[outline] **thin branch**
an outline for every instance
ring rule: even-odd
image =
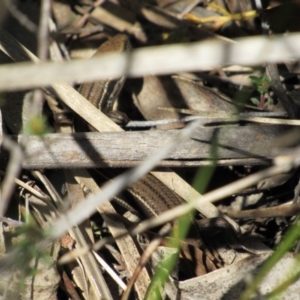
[[[0,66],[0,72],[6,75],[0,83],[0,89],[7,91],[47,86],[58,81],[79,82],[87,82],[102,79],[122,77],[125,73],[128,77],[137,77],[152,74],[173,74],[177,72],[182,72],[208,70],[232,64],[240,64],[248,66],[268,62],[280,62],[299,58],[300,34],[280,35],[271,39],[264,37],[255,37],[236,39],[234,43],[213,40],[201,42],[186,44],[169,45],[156,47],[147,47],[133,50],[130,54],[107,53],[90,59],[59,63],[51,62],[36,65],[32,63],[8,65],[10,66]],[[5,48],[7,45],[2,42],[3,29],[0,31],[1,49]],[[24,80],[17,80],[21,78]]]
[[[232,218],[254,218],[252,219],[261,218],[268,218],[281,217],[294,216],[299,214],[300,210],[300,203],[295,203],[293,204],[286,204],[272,207],[253,209],[238,211],[229,211],[228,210],[227,215]]]

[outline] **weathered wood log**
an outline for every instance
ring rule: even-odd
[[[146,159],[149,155],[153,154],[178,135],[179,131],[175,130],[165,131],[158,131],[128,132],[88,133],[79,133],[71,135],[65,134],[47,134],[42,137],[31,136],[26,147],[26,158],[23,163],[23,167],[28,169],[47,168],[73,168],[106,167],[127,167],[135,165]],[[269,163],[272,157],[272,151],[275,137],[287,128],[283,126],[227,126],[218,128],[200,127],[186,143],[179,145],[176,150],[161,162],[159,166],[197,166],[207,164],[211,153],[211,141],[215,135],[218,139],[218,161],[220,165],[241,164],[264,164]],[[5,154],[1,154],[2,162],[5,158]]]

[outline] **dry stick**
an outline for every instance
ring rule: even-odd
[[[38,31],[38,47],[37,51],[39,59],[42,61],[46,61],[48,57],[49,43],[49,36],[48,21],[50,17],[51,13],[51,4],[50,0],[42,0],[41,3],[40,17],[40,21]]]
[[[38,35],[37,39],[38,45],[37,52],[39,60],[42,62],[46,61],[48,57],[49,43],[49,38],[48,21],[50,17],[50,11],[51,9],[50,0],[42,0],[41,3],[40,16],[40,20],[38,30]],[[44,100],[43,93],[41,89],[36,89],[33,94],[30,112],[28,117],[33,118],[41,114]]]
[[[249,122],[269,124],[276,125],[289,125],[300,126],[300,121],[297,119],[290,119],[272,118],[275,117],[285,117],[287,113],[275,112],[276,113],[270,112],[250,112],[237,114],[233,114],[218,112],[212,112],[200,111],[188,109],[180,109],[164,107],[158,108],[162,110],[172,111],[176,111],[181,113],[190,114],[194,115],[194,117],[198,116],[199,117],[194,119],[202,119],[205,124],[213,123],[234,122],[245,121]],[[291,104],[289,107],[295,108],[295,106]]]
[[[64,270],[62,273],[62,281],[68,293],[72,300],[79,300],[83,299],[78,295],[78,293],[75,288],[74,284]]]
[[[67,80],[71,82],[77,81],[86,82],[102,79],[112,78],[112,79],[120,77],[124,75],[124,69],[129,77],[136,77],[156,73],[157,75],[164,74],[170,74],[178,72],[206,70],[224,65],[235,64],[256,64],[274,61],[282,61],[288,59],[294,59],[299,57],[300,34],[290,34],[286,36],[274,37],[271,41],[261,37],[253,37],[245,39],[238,39],[236,43],[228,43],[212,40],[199,43],[191,43],[187,45],[180,44],[170,46],[150,47],[141,48],[133,50],[128,61],[127,54],[110,53],[86,60],[79,60],[70,62],[58,63],[48,62],[38,66],[31,63],[10,65],[9,67],[4,65],[0,66],[0,72],[6,75],[0,82],[0,89],[8,91],[10,90],[25,89],[50,85],[56,81]],[[0,33],[1,44],[3,41],[3,29]],[[261,51],[267,47],[269,51]],[[24,80],[18,80],[21,76]],[[130,66],[127,65],[130,59]],[[226,55],[223,54],[226,49]],[[41,72],[44,76],[40,76]]]
[[[194,0],[189,3],[187,3],[187,5],[183,11],[182,11],[177,15],[179,19],[183,19],[185,14],[189,13],[201,2],[203,1],[199,0]]]
[[[57,134],[44,135],[42,139],[38,136],[31,136],[26,146],[26,157],[23,163],[23,167],[27,169],[52,168],[69,168],[71,162],[73,168],[114,167],[130,167],[135,166],[145,160],[150,153],[154,153],[160,150],[162,144],[178,136],[179,132],[175,130],[163,131],[158,131],[138,132],[110,132],[101,134],[97,133]],[[229,128],[219,128],[220,137],[218,141],[218,160],[213,161],[219,164],[237,164],[240,159],[240,164],[253,162],[267,163],[271,163],[272,153],[275,136],[282,132],[283,128],[274,127],[248,126],[236,127],[232,126]],[[158,164],[159,166],[194,165],[194,166],[208,164],[210,148],[210,140],[216,128],[198,128],[190,139],[186,141],[184,145],[179,145],[174,152]],[[1,155],[1,159],[5,160],[5,155]]]
[[[90,252],[89,252],[84,255],[80,257],[80,261],[89,279],[88,279],[90,283],[94,290],[95,295],[98,297],[102,296],[104,299],[111,300],[113,299],[109,288],[95,260],[95,259],[94,255]],[[70,229],[69,230],[69,231],[72,237],[77,241],[79,245],[87,245],[86,240],[78,226],[74,227],[76,228]]]
[[[99,6],[103,3],[104,3],[104,0],[97,0],[96,2],[92,3],[91,2],[91,7],[86,11],[87,12],[83,14],[81,18],[77,23],[76,25],[75,23],[75,28],[81,28],[88,19],[90,16],[93,9]]]
[[[290,118],[295,119],[299,118],[300,109],[298,105],[296,105],[283,87],[279,76],[277,65],[274,63],[268,63],[267,66],[267,70],[269,74],[271,81],[271,85],[276,95],[279,99]]]
[[[15,183],[39,199],[43,201],[50,201],[50,199],[48,195],[44,195],[27,184],[20,180],[16,178],[14,180]],[[4,174],[6,173],[0,170],[0,174],[2,175],[6,175]]]
[[[103,268],[112,278],[119,286],[121,288],[124,290],[126,289],[126,285],[120,278],[116,273],[106,262],[97,252],[93,251],[93,255],[94,255],[96,259]]]
[[[129,297],[131,290],[141,271],[145,266],[147,264],[153,253],[159,246],[160,245],[163,238],[171,229],[170,223],[169,223],[159,230],[158,237],[154,238],[143,253],[140,259],[140,261],[137,267],[136,268],[135,272],[127,285],[127,287],[125,291],[122,296],[121,300],[127,300]]]
[[[296,203],[294,204],[286,204],[278,206],[265,208],[252,209],[248,210],[236,211],[231,211],[227,212],[227,215],[232,218],[268,218],[281,217],[294,216],[300,213],[300,203]]]
[[[37,27],[35,23],[34,23],[24,14],[19,10],[18,10],[17,6],[13,3],[15,1],[9,0],[5,0],[5,4],[7,8],[11,14],[17,21],[31,32],[35,33],[37,31]]]

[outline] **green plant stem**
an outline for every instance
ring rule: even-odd
[[[255,277],[252,282],[245,291],[241,294],[240,300],[248,300],[258,288],[264,278],[270,271],[273,267],[283,256],[294,244],[298,240],[300,236],[300,220],[298,219],[293,226],[289,229],[284,238],[276,250],[267,260],[264,264],[259,272]]]
[[[264,109],[265,105],[265,97],[263,93],[261,94],[260,95],[260,102],[259,107],[260,109]]]

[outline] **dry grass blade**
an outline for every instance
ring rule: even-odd
[[[0,66],[0,72],[7,74],[0,84],[0,89],[5,91],[47,86],[59,81],[78,82],[84,82],[102,79],[113,78],[118,78],[125,74],[130,77],[135,77],[153,74],[171,74],[177,72],[207,70],[233,64],[253,65],[268,62],[281,62],[285,60],[297,59],[299,56],[297,49],[300,44],[300,34],[291,34],[287,36],[281,36],[275,37],[271,40],[265,37],[256,37],[237,39],[235,43],[226,43],[218,41],[208,41],[185,45],[181,44],[177,45],[155,47],[133,50],[130,55],[124,54],[109,53],[87,60],[58,63],[50,62],[37,65],[30,63],[17,64],[10,66]],[[6,45],[3,41],[3,28],[0,35],[2,44],[1,48],[5,51]],[[22,81],[16,80],[17,76],[22,76]],[[45,76],[39,76],[41,71]],[[100,67],[94,68],[95,64]]]
[[[146,250],[144,251],[139,263],[130,281],[127,286],[127,288],[123,294],[122,296],[122,300],[126,300],[129,299],[130,292],[132,288],[134,283],[137,279],[142,269],[147,263],[151,258],[151,256],[156,249],[158,248],[161,243],[163,238],[162,236],[166,235],[171,229],[170,224],[166,224],[160,231],[158,237],[157,237],[151,241]]]
[[[46,195],[41,193],[33,188],[31,186],[16,178],[14,180],[17,185],[18,185],[29,192],[36,197],[42,200],[43,201],[48,201],[50,200],[49,196]],[[0,171],[1,176],[6,174],[2,171]]]
[[[108,274],[117,282],[120,287],[124,290],[126,289],[126,285],[125,284],[106,262],[94,251],[93,250],[93,254],[94,254],[96,258],[99,263]]]
[[[300,211],[300,207],[299,203],[289,203],[291,204],[286,204],[273,207],[264,208],[256,209],[252,209],[240,211],[235,212],[233,211],[226,213],[232,218],[270,218],[277,217],[294,216],[298,215]]]

